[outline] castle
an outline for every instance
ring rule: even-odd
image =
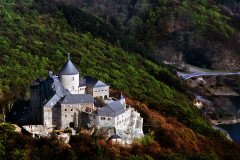
[[[133,108],[131,106],[127,106],[123,95],[116,99],[109,97],[109,88],[110,86],[97,79],[86,76],[85,78],[79,79],[79,72],[68,57],[68,60],[60,71],[58,76],[54,75],[52,71],[49,72],[49,76],[44,80],[39,78],[33,82],[30,87],[31,89],[31,97],[30,101],[32,110],[32,119],[34,124],[43,126],[45,128],[54,128],[60,130],[72,127],[77,127],[81,124],[86,126],[89,128],[94,128],[98,131],[107,131],[113,129],[113,132],[106,132],[109,137],[120,137],[124,143],[130,143],[133,138],[141,138],[143,135],[142,127],[143,123],[143,118],[141,118],[139,113]],[[97,98],[105,101],[105,106],[101,107],[97,106],[95,102]]]

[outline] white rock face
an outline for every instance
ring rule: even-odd
[[[130,109],[126,111],[127,113],[125,114],[129,114],[129,110],[130,111],[130,115],[129,120],[125,126],[120,128],[116,128],[116,134],[117,134],[121,137],[122,137],[123,144],[131,144],[134,139],[139,139],[143,137],[144,136],[142,128],[143,124],[143,119],[138,112],[134,110],[135,109],[131,107]]]

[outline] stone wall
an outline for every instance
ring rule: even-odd
[[[55,105],[54,107],[53,105],[52,112],[52,124],[57,126],[57,129],[60,129],[61,123],[61,106],[59,105]]]
[[[52,126],[53,122],[52,124],[52,117],[53,119],[52,115],[53,113],[52,112],[52,108],[48,107],[45,107],[44,105],[43,110],[44,113],[43,116],[44,121],[43,119],[43,125],[48,126]]]
[[[31,133],[35,132],[35,133],[39,132],[40,133],[48,133],[53,131],[53,127],[49,127],[42,125],[26,125],[22,127],[24,128],[24,129]]]
[[[125,124],[125,127],[118,127],[116,130],[116,134],[117,134],[122,137],[122,141],[126,144],[130,144],[134,138],[140,138],[144,136],[142,128],[143,123],[143,119],[144,118],[140,117],[140,113],[137,112],[134,108],[130,107],[127,112],[126,114],[129,115],[130,113],[129,121],[127,121],[125,122],[129,124]]]
[[[81,111],[86,112],[90,112],[91,113],[95,108],[94,109],[94,104],[81,104]]]
[[[63,129],[68,128],[71,122],[76,125],[78,124],[78,115],[80,111],[81,113],[81,105],[79,104],[71,104],[69,105],[61,105],[61,121],[62,123],[60,128]]]
[[[86,94],[86,86],[82,86],[78,88],[78,94]]]
[[[97,116],[95,117],[96,119],[96,128],[101,129],[99,128],[106,127],[115,127],[115,117],[107,117]]]
[[[104,99],[108,99],[109,97],[109,86],[105,87],[93,88],[93,93],[92,91],[93,97],[102,97]]]
[[[121,138],[122,136],[121,143],[126,144],[130,144],[134,138],[140,138],[144,136],[142,128],[143,124],[143,119],[140,115],[134,108],[130,107],[126,109],[125,112],[115,117],[104,117],[104,119],[103,120],[101,116],[96,116],[95,119],[95,128],[96,128],[100,131],[105,128],[115,128],[115,134],[118,134]],[[108,118],[111,118],[109,121]],[[108,135],[111,136],[113,135]]]
[[[124,113],[116,117],[115,118],[116,122],[115,120],[115,124],[116,130],[119,130],[126,129],[126,126],[129,125],[131,118],[131,108],[127,108]]]
[[[78,125],[78,118],[79,112],[87,112],[91,113],[94,108],[94,104],[70,104],[68,105],[61,105],[61,123],[60,128],[63,129],[68,128],[70,123],[72,122],[76,128]]]
[[[72,93],[70,94],[78,94],[79,90],[78,91],[79,83],[79,74],[75,74],[77,75],[59,75],[59,78],[62,85]]]
[[[82,126],[86,128],[90,128],[95,127],[96,123],[97,124],[96,120],[96,116],[93,114],[85,112],[81,112],[81,126]]]

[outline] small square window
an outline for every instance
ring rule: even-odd
[[[64,110],[67,111],[67,109]]]
[[[108,120],[111,120],[111,118],[108,118]]]
[[[73,109],[70,110],[73,111]]]

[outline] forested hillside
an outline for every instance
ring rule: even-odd
[[[29,86],[33,80],[39,77],[45,78],[51,69],[56,75],[66,60],[68,51],[70,52],[72,61],[80,72],[81,77],[88,75],[98,79],[110,85],[115,90],[123,91],[126,96],[130,98],[129,102],[139,110],[144,118],[144,122],[147,126],[146,130],[151,129],[152,135],[129,148],[116,146],[116,153],[105,142],[99,141],[98,146],[102,146],[104,149],[95,146],[92,136],[87,142],[85,135],[81,135],[69,142],[73,149],[66,148],[55,139],[34,140],[23,136],[24,142],[6,125],[1,125],[0,138],[0,147],[4,146],[4,152],[0,152],[0,156],[8,155],[14,157],[22,156],[27,159],[42,158],[49,154],[49,159],[54,158],[54,153],[58,151],[56,159],[60,159],[64,155],[80,158],[87,155],[94,159],[96,155],[102,158],[110,159],[114,156],[119,157],[123,154],[123,159],[130,155],[133,160],[138,154],[142,156],[147,155],[145,159],[152,157],[157,159],[198,158],[214,159],[218,157],[224,159],[239,157],[237,150],[238,145],[227,141],[222,134],[212,129],[210,124],[203,119],[198,111],[193,106],[184,82],[178,79],[173,70],[164,65],[152,56],[153,44],[157,43],[160,37],[167,40],[169,33],[162,30],[166,37],[159,36],[154,40],[149,40],[150,33],[146,31],[146,39],[142,40],[133,33],[128,32],[128,28],[123,32],[105,23],[102,19],[92,15],[78,8],[51,1],[17,1],[15,2],[5,2],[0,4],[0,65],[1,113],[8,110],[16,100],[22,99],[29,100]],[[223,155],[218,151],[222,151],[227,147],[228,151]],[[144,11],[148,9],[147,5],[141,7]],[[9,137],[5,135],[6,130],[10,132]],[[224,146],[218,145],[223,142]]]
[[[70,1],[60,0],[68,4],[72,4],[83,9],[88,12],[100,16],[106,22],[123,31],[130,36],[140,41],[146,46],[152,48],[159,59],[170,61],[183,61],[202,67],[220,70],[239,70],[240,67],[239,62],[240,54],[238,47],[240,42],[239,33],[239,2],[236,0],[168,0],[113,0],[104,0],[100,1],[92,0],[72,0]]]

